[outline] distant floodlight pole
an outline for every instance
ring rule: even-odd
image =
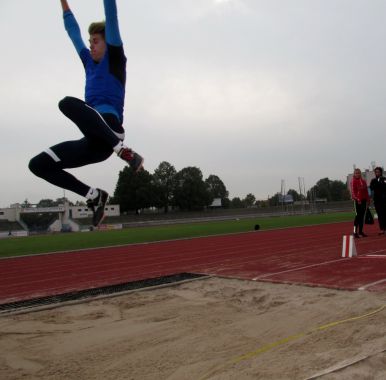
[[[304,197],[304,205],[306,204],[307,194],[305,183],[305,181],[304,177],[301,178],[302,182],[302,185]]]
[[[298,179],[300,195],[302,203],[302,209],[304,212],[305,208],[305,207],[307,196],[305,185],[305,182],[304,177],[298,177]]]
[[[284,206],[285,190],[285,181],[283,178],[281,181],[281,190],[282,206],[282,207],[284,211]]]
[[[299,192],[301,204],[301,209],[303,213],[304,210],[304,201],[302,185],[301,181],[301,177],[298,177]]]

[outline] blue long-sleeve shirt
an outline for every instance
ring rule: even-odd
[[[104,5],[106,21],[105,32],[105,38],[107,47],[105,55],[98,64],[91,57],[90,51],[83,41],[78,23],[71,11],[65,11],[63,15],[65,28],[75,47],[77,52],[81,59],[84,67],[86,76],[85,93],[85,102],[101,113],[110,113],[114,114],[123,122],[123,116],[126,75],[126,58],[124,54],[123,45],[120,35],[117,14],[117,9],[115,0],[104,0]]]

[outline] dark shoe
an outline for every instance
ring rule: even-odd
[[[126,147],[124,147],[118,152],[118,156],[129,164],[133,171],[137,173],[138,172],[143,168],[144,159],[138,154],[131,149]]]
[[[369,235],[364,234],[366,233],[360,232],[359,235],[363,237],[367,237]]]
[[[93,211],[92,225],[96,227],[102,222],[105,216],[105,206],[107,202],[109,197],[107,192],[103,190],[99,189],[97,189],[99,193],[99,194],[96,199],[91,200],[87,200],[87,207]]]
[[[360,235],[357,233],[355,233],[353,234],[354,238],[360,238]]]

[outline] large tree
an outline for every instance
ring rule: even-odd
[[[330,183],[330,188],[331,200],[334,201],[340,201],[349,200],[350,198],[350,193],[345,183],[339,180],[335,180]]]
[[[216,175],[209,175],[209,176],[205,181],[206,184],[208,188],[208,190],[213,198],[220,198],[221,200],[222,206],[224,206],[230,202],[228,201],[227,203],[227,201],[229,194],[222,180]]]
[[[126,212],[130,210],[138,211],[142,209],[150,207],[154,205],[154,187],[151,174],[147,171],[143,170],[138,173],[134,173],[130,167],[126,166],[120,173],[114,194],[113,203],[118,203],[122,212]]]
[[[328,178],[322,178],[310,189],[308,193],[309,197],[313,194],[315,198],[327,199],[327,201],[341,201],[351,199],[346,185],[341,181],[337,180],[333,180],[333,181]]]
[[[231,201],[230,204],[231,208],[244,208],[245,206],[242,200],[238,197],[234,197]]]
[[[277,206],[281,204],[281,201],[282,197],[281,193],[277,193],[268,199],[268,202],[269,206]]]
[[[172,201],[173,193],[176,186],[176,171],[174,167],[169,162],[164,161],[159,164],[158,168],[154,170],[153,178],[156,194],[157,194],[156,205],[163,208],[166,214]]]
[[[210,205],[213,201],[213,197],[210,193],[207,184],[203,180],[203,176],[201,170],[196,167],[187,167],[176,173],[176,187],[174,193],[174,204],[183,210],[200,210]]]
[[[243,202],[245,206],[246,207],[250,207],[254,205],[256,201],[256,200],[255,196],[251,193],[247,194],[243,201]]]
[[[287,194],[292,196],[292,198],[294,202],[299,201],[301,200],[301,196],[300,195],[296,190],[292,189],[288,190]]]

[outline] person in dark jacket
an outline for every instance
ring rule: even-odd
[[[370,188],[376,212],[378,217],[378,221],[380,230],[380,234],[385,234],[386,228],[386,179],[383,175],[383,169],[380,167],[376,167],[374,170],[375,178],[371,180],[370,184]]]

